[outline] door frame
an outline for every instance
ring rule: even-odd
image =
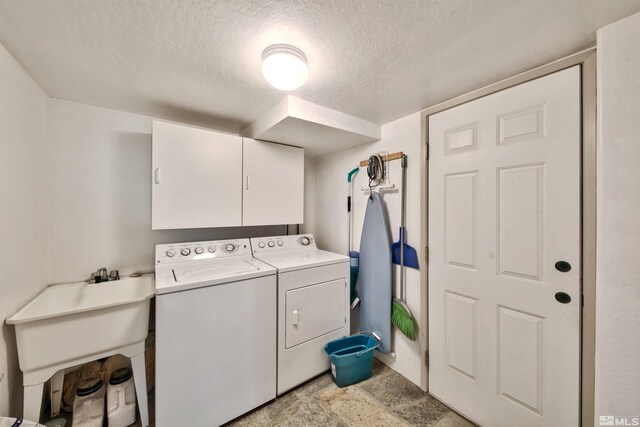
[[[421,279],[420,295],[422,306],[419,322],[419,339],[421,346],[421,386],[424,391],[428,391],[428,201],[428,163],[429,141],[428,122],[429,116],[503,90],[576,65],[581,65],[582,148],[581,171],[581,254],[582,258],[581,285],[582,310],[581,317],[581,426],[594,426],[595,354],[595,312],[596,264],[596,142],[597,138],[596,81],[596,47],[591,47],[584,50],[544,65],[432,106],[421,111],[421,191],[421,246],[422,258],[427,268],[420,269]]]

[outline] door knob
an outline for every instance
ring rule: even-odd
[[[565,273],[570,271],[572,267],[571,264],[566,261],[559,261],[555,263],[555,268],[559,271]]]
[[[559,302],[563,304],[568,304],[571,300],[571,296],[564,292],[559,292],[555,294],[555,299]]]

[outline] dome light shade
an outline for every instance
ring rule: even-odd
[[[299,49],[293,46],[284,44],[277,44],[267,47],[262,54],[262,74],[269,83],[276,88],[285,91],[292,91],[302,86],[306,81],[308,76],[307,59],[304,53]]]

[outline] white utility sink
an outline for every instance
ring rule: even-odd
[[[24,417],[39,421],[42,384],[58,372],[57,381],[61,381],[59,371],[69,367],[115,354],[122,354],[131,358],[143,425],[148,425],[143,409],[146,413],[146,381],[144,377],[144,344],[148,331],[150,300],[156,294],[153,274],[94,284],[83,282],[49,286],[19,311],[7,319],[7,323],[15,325],[20,368],[24,376],[25,396]],[[138,389],[144,382],[144,390]]]

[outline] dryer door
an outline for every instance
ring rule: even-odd
[[[346,304],[345,280],[340,279],[286,291],[285,307],[286,313],[286,326],[285,347],[288,349],[346,326],[346,314],[345,310]]]

